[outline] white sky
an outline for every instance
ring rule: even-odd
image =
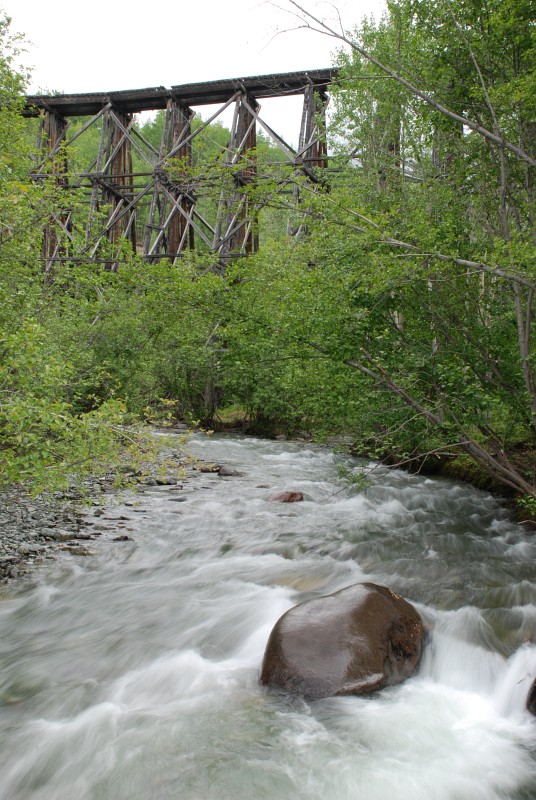
[[[12,20],[11,31],[25,34],[28,44],[22,62],[33,70],[29,93],[68,93],[101,92],[187,83],[329,67],[337,44],[333,39],[303,30],[288,31],[299,23],[294,16],[262,0],[161,0],[157,3],[113,0],[3,0],[4,11]],[[264,100],[260,116],[295,144],[298,137],[301,109],[299,99]],[[368,14],[379,16],[384,7],[384,0],[338,0],[337,5],[346,27],[352,27]],[[305,0],[304,6],[326,19],[333,19],[333,4],[316,0]],[[282,7],[291,8],[287,0],[273,0]],[[205,119],[209,115],[205,107],[201,112]]]

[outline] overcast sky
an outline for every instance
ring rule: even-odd
[[[5,0],[2,7],[12,19],[12,32],[24,33],[28,43],[23,62],[32,69],[31,93],[82,93],[176,85],[186,83],[329,67],[337,43],[330,38],[302,30],[288,31],[299,23],[294,16],[263,0],[164,0],[140,3],[121,0]],[[299,101],[264,101],[261,116],[296,143],[301,112]],[[384,0],[341,0],[337,4],[345,25],[351,27],[367,15],[379,16],[384,6]],[[305,0],[304,5],[326,19],[334,17],[332,3]],[[273,0],[280,7],[292,8],[286,0]],[[208,116],[207,109],[200,109],[204,119]]]

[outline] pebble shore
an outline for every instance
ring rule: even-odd
[[[117,485],[118,474],[111,472],[103,477],[85,479],[81,485],[45,496],[31,497],[22,487],[14,486],[0,493],[0,583],[28,577],[37,566],[57,557],[60,552],[68,552],[74,555],[88,555],[87,543],[104,535],[108,528],[98,523],[122,491]],[[170,485],[179,489],[184,481],[190,480],[194,475],[205,468],[188,457],[186,453],[173,447],[162,447],[155,462],[144,466],[142,472],[123,464],[117,471],[123,485],[134,492],[142,490],[144,486]],[[114,526],[115,542],[130,538],[122,529],[125,525],[120,522]]]

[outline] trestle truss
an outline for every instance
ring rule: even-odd
[[[51,181],[70,200],[47,222],[42,250],[46,274],[53,274],[54,262],[74,257],[71,247],[73,215],[85,207],[86,242],[82,257],[97,260],[128,242],[131,249],[150,261],[164,258],[174,262],[183,251],[197,247],[217,253],[223,267],[229,260],[258,250],[258,216],[264,201],[254,190],[258,180],[257,131],[261,130],[276,144],[293,171],[305,174],[312,182],[321,182],[320,172],[327,166],[325,131],[327,89],[335,77],[335,69],[294,73],[144,90],[83,95],[33,96],[27,98],[25,115],[40,117],[38,137],[41,159],[32,176],[38,181]],[[298,149],[293,148],[261,118],[259,98],[302,94],[303,109]],[[229,143],[212,171],[196,175],[192,158],[194,138],[229,107],[234,107]],[[70,168],[69,155],[78,137],[97,124],[100,129],[100,142],[94,162],[83,170]],[[143,138],[134,124],[134,113],[165,108],[165,119],[159,151]],[[202,208],[202,200],[208,186],[220,193],[215,218],[208,219]],[[193,129],[194,105],[218,104],[210,119]],[[81,128],[69,138],[69,117],[88,116]],[[139,155],[137,171],[133,165],[133,151]],[[298,208],[299,196],[293,184],[294,204]],[[294,235],[305,229],[300,225],[288,231]],[[108,241],[114,248],[102,248]],[[289,191],[288,182],[282,189]]]

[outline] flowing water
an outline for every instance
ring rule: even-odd
[[[342,483],[336,470],[339,462],[360,470],[358,462],[308,444],[196,435],[189,446],[197,456],[241,470],[242,477],[201,476],[180,490],[156,486],[143,494],[139,506],[118,506],[113,513],[129,517],[133,542],[100,542],[91,558],[66,556],[31,586],[0,601],[0,799],[5,800],[323,800],[482,800],[536,798],[536,719],[525,710],[526,695],[536,674],[536,539],[523,525],[514,525],[492,497],[468,487],[393,471],[375,470],[365,491]],[[415,604],[431,631],[419,672],[405,683],[368,697],[327,699],[310,703],[271,693],[256,683],[268,633],[280,615],[297,603],[363,580],[386,584]],[[306,501],[289,505],[270,501],[271,494],[286,489],[304,492]]]

